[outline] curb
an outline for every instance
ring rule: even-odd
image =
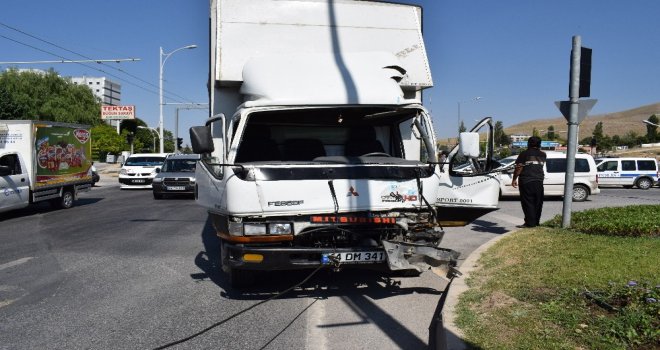
[[[460,266],[458,270],[462,272],[462,276],[454,279],[443,308],[442,315],[447,341],[447,350],[463,350],[472,349],[463,341],[464,333],[455,325],[456,314],[455,314],[460,295],[469,289],[466,281],[470,276],[470,274],[480,266],[476,263],[485,251],[499,241],[517,231],[513,230],[493,238],[480,246],[471,253]]]

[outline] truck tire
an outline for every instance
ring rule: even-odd
[[[242,289],[250,286],[255,283],[255,274],[253,271],[234,268],[228,265],[227,260],[228,260],[227,251],[223,240],[220,240],[220,264],[222,270],[228,278],[230,286],[235,289]]]
[[[254,285],[255,281],[254,274],[252,271],[233,268],[228,268],[228,274],[229,278],[231,287],[235,289],[242,289]]]
[[[73,207],[74,202],[75,198],[73,191],[70,189],[63,189],[62,196],[59,198],[53,199],[51,203],[56,207],[62,209],[68,209],[72,207]]]

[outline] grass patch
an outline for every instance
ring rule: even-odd
[[[571,226],[572,230],[590,234],[597,234],[615,236],[644,237],[660,237],[660,205],[634,205],[636,206],[601,208],[572,213],[571,218]],[[544,226],[557,228],[561,227],[562,215],[557,215],[551,220],[545,223]]]
[[[462,295],[458,304],[457,324],[465,332],[467,341],[477,347],[487,349],[655,349],[660,343],[660,273],[658,266],[658,255],[660,251],[660,239],[645,237],[640,238],[613,236],[588,235],[567,230],[547,228],[521,230],[502,240],[488,250],[479,261],[480,269],[473,272],[467,282],[471,289]]]

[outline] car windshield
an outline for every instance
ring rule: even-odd
[[[136,157],[129,157],[123,165],[130,166],[157,166],[162,165],[165,159],[164,157],[159,157],[147,156],[143,157],[140,156]]]
[[[165,162],[161,172],[195,172],[196,164],[196,160],[186,159],[170,159]]]

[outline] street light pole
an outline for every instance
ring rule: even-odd
[[[137,128],[142,129],[148,129],[152,131],[162,140],[159,133],[157,129],[150,127],[141,126],[137,126]],[[154,154],[156,152],[155,137],[153,139],[153,150]],[[163,153],[162,151],[161,153]]]
[[[159,105],[160,113],[159,126],[160,134],[159,132],[160,144],[160,153],[164,153],[164,133],[163,110],[163,71],[164,65],[166,61],[171,55],[180,50],[187,49],[193,49],[197,47],[196,45],[189,45],[182,47],[178,48],[168,53],[164,52],[162,47],[160,47],[159,58]]]
[[[457,129],[460,134],[461,113],[461,103],[466,102],[474,101],[477,102],[483,98],[479,96],[467,100],[459,101],[457,101],[458,112],[457,115]]]

